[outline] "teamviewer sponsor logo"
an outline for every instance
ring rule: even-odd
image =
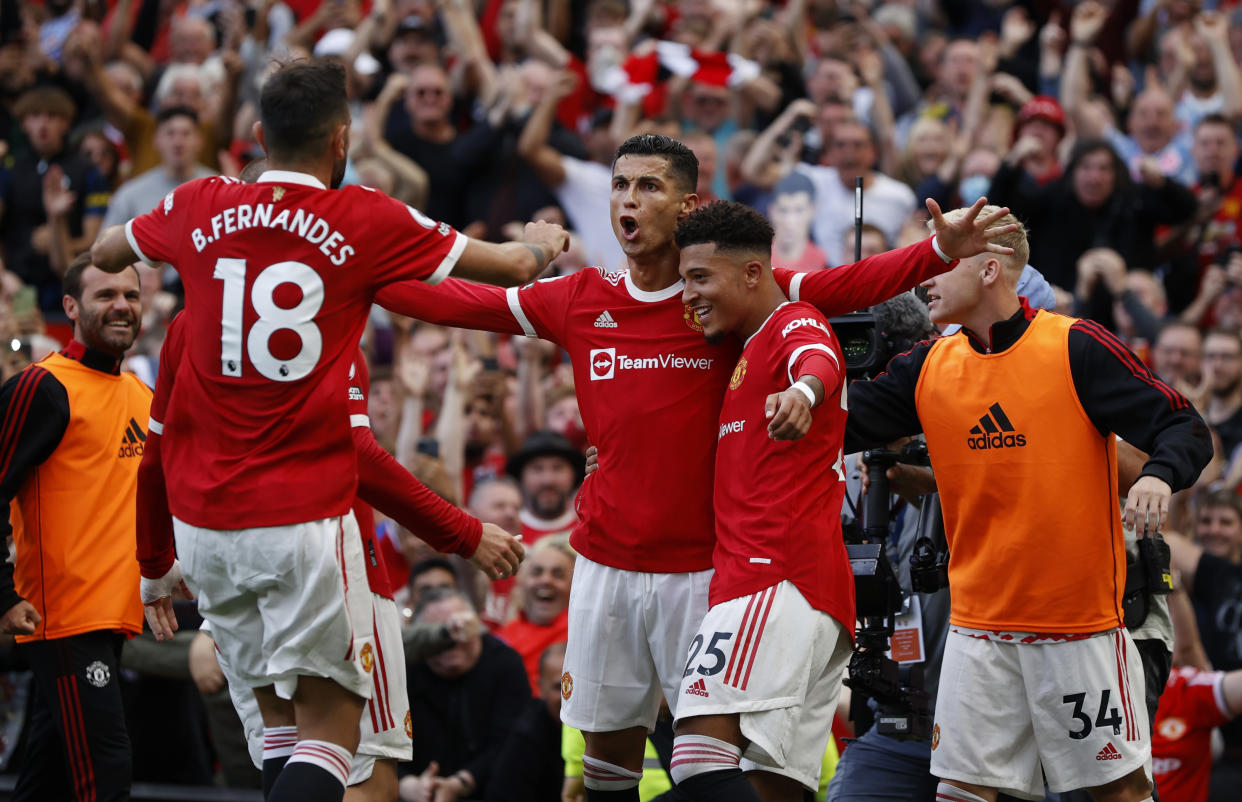
[[[709,697],[709,692],[707,691],[705,683],[703,679],[699,679],[688,687],[685,692],[686,695],[697,695],[705,698]]]
[[[671,369],[684,370],[710,370],[715,358],[704,357],[684,357],[673,354],[660,354],[652,356],[634,357],[624,354],[617,354],[615,348],[590,350],[591,380],[613,379],[618,370],[632,371],[637,370]]]
[[[604,349],[592,349],[590,354],[591,380],[601,380],[614,378],[615,373],[616,355],[614,347]]]
[[[1025,434],[1015,433],[1015,428],[1004,412],[999,403],[995,403],[988,408],[988,413],[979,419],[979,424],[971,428],[968,437],[968,447],[973,450],[984,450],[1027,446]]]

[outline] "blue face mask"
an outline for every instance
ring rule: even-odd
[[[970,205],[986,194],[990,187],[991,177],[982,174],[963,177],[959,184],[959,192],[963,205]]]

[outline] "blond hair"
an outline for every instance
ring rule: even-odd
[[[1012,225],[1016,226],[1015,230],[990,240],[995,244],[1013,249],[1013,254],[993,254],[1002,265],[1018,275],[1029,261],[1028,232],[1023,223],[1010,212],[993,223],[993,227]],[[963,207],[945,212],[943,216],[949,223],[960,219],[969,211],[969,207]],[[985,217],[1001,210],[999,206],[989,204],[980,209],[979,216]],[[934,231],[934,221],[929,221],[928,226]]]

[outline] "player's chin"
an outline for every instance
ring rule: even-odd
[[[724,339],[726,335],[726,331],[719,329],[712,329],[704,328],[704,337],[708,344],[715,345],[721,343]]]

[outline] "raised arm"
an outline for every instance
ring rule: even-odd
[[[784,135],[789,132],[795,121],[801,118],[812,120],[817,112],[815,104],[808,99],[799,99],[790,103],[782,113],[757,137],[740,166],[741,175],[747,182],[764,189],[769,189],[775,183],[768,168],[777,154],[778,140]]]
[[[564,182],[566,175],[561,154],[547,142],[554,122],[557,108],[562,100],[573,92],[577,82],[576,74],[568,70],[563,70],[532,110],[525,123],[517,144],[518,155],[528,162],[541,182],[554,190]]]
[[[1061,100],[1065,110],[1074,120],[1080,137],[1084,138],[1100,136],[1104,133],[1094,115],[1089,114],[1087,109],[1090,87],[1088,55],[1108,16],[1108,11],[1095,0],[1087,0],[1074,8],[1070,23],[1070,41],[1065,57],[1061,86]]]
[[[979,214],[986,204],[986,198],[980,198],[963,217],[947,222],[935,201],[928,199],[927,206],[932,215],[936,234],[929,239],[904,248],[876,255],[850,265],[802,274],[779,270],[775,271],[778,282],[791,299],[809,302],[829,317],[859,310],[884,301],[927,279],[952,269],[955,261],[985,252],[1008,253],[1013,251],[991,242],[995,238],[1013,230],[1013,225],[997,226],[996,222],[1009,212],[1005,207],[984,215]]]
[[[1235,123],[1242,114],[1242,73],[1230,47],[1228,22],[1220,12],[1205,12],[1195,17],[1194,28],[1208,44],[1217,80],[1217,89],[1223,98],[1222,115]]]

